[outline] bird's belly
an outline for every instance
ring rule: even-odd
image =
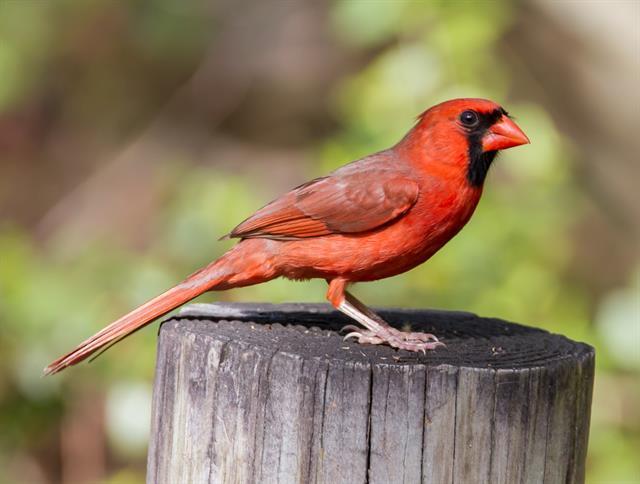
[[[280,254],[282,275],[293,279],[328,278],[342,277],[354,282],[375,280],[393,276],[408,271],[427,260],[460,231],[469,219],[477,203],[467,203],[453,210],[430,212],[426,215],[417,210],[393,224],[365,234],[343,235],[334,235],[296,241],[284,242]]]

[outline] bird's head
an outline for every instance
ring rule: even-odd
[[[418,123],[409,135],[414,149],[419,145],[423,149],[427,149],[430,160],[448,160],[464,167],[469,183],[474,186],[482,186],[489,168],[498,151],[529,143],[529,139],[511,118],[507,111],[499,105],[491,101],[483,99],[466,98],[447,101],[432,107],[419,116]]]

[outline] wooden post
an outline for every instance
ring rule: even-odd
[[[381,316],[400,327],[404,324],[439,335],[447,345],[425,355],[393,350],[385,346],[366,346],[343,341],[337,330],[349,321],[322,305],[274,305],[220,304],[191,306],[161,326],[156,373],[147,482],[152,483],[493,483],[581,483],[584,477],[594,366],[594,348],[541,330],[460,312],[404,310],[380,310]]]

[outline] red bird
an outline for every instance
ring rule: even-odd
[[[232,230],[227,236],[241,240],[221,257],[190,276],[184,281],[114,322],[47,367],[44,373],[52,374],[77,363],[206,291],[221,290],[262,283],[281,276],[291,279],[324,278],[329,284],[327,298],[333,306],[359,323],[366,329],[350,326],[348,337],[356,338],[360,343],[382,344],[411,351],[424,351],[442,345],[433,334],[403,332],[393,328],[347,291],[347,286],[354,282],[378,280],[405,272],[426,261],[462,229],[473,214],[481,195],[486,175],[498,151],[528,143],[528,138],[499,105],[484,99],[455,99],[436,105],[419,116],[417,123],[401,141],[393,147],[346,165],[325,176],[301,185],[265,206]]]

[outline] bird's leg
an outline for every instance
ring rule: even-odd
[[[428,342],[430,341],[435,342],[439,341],[437,337],[431,333],[417,332],[409,332],[401,331],[389,325],[382,318],[369,308],[362,302],[349,292],[345,290],[345,299],[353,305],[354,307],[367,316],[377,321],[395,335],[403,339],[408,340]]]
[[[367,330],[363,330],[354,326],[348,326],[344,329],[355,330],[346,335],[344,339],[357,338],[359,343],[378,344],[385,343],[393,347],[413,351],[424,351],[434,349],[439,346],[444,346],[434,335],[422,333],[409,333],[400,331],[392,327],[351,294],[346,291],[347,282],[342,279],[335,279],[330,282],[327,297],[334,307],[364,326]]]

